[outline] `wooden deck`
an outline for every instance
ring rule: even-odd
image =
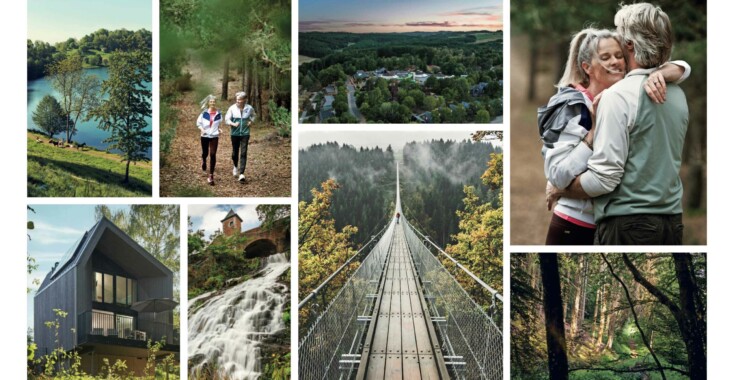
[[[418,282],[418,278],[401,225],[395,227],[385,270],[382,276],[380,287],[361,358],[357,379],[449,379],[432,324],[428,317],[427,306]]]

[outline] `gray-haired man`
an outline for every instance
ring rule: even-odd
[[[679,175],[683,145],[688,123],[688,111],[685,94],[676,84],[667,84],[666,102],[657,105],[644,95],[643,85],[651,71],[668,61],[672,50],[672,33],[669,18],[660,8],[647,3],[623,5],[614,17],[615,24],[629,54],[628,73],[625,78],[604,92],[597,110],[597,127],[593,143],[593,154],[588,161],[588,170],[574,180],[569,188],[561,192],[562,196],[594,198],[594,212],[597,225],[595,244],[616,245],[682,245],[682,185]]]
[[[225,122],[232,127],[231,133],[233,170],[233,174],[236,178],[239,175],[238,181],[244,182],[245,178],[244,174],[246,166],[247,152],[250,135],[250,127],[255,115],[254,110],[250,105],[245,103],[246,97],[246,92],[238,92],[236,95],[236,103],[229,108],[225,116]]]

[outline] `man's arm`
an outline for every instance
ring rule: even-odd
[[[232,121],[233,114],[231,106],[227,111],[226,115],[225,116],[225,120],[226,124],[233,127],[237,127],[238,125],[238,124]]]

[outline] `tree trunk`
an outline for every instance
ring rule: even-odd
[[[229,56],[225,56],[223,68],[222,83],[222,94],[221,99],[223,100],[227,100],[228,98],[228,93],[229,71]]]
[[[612,297],[611,310],[607,327],[607,340],[605,348],[611,350],[613,343],[615,335],[616,324],[618,317],[619,311],[617,310],[619,305],[618,304],[619,292],[614,290]]]
[[[125,177],[123,183],[127,184],[128,182],[129,184],[129,172],[130,160],[128,160],[126,166]]]
[[[598,330],[598,334],[596,344],[597,347],[601,346],[603,339],[604,333],[606,329],[606,320],[608,320],[607,309],[607,305],[608,295],[609,291],[606,290],[606,284],[605,289],[602,296],[600,314],[600,320]]]
[[[696,315],[696,305],[699,295],[690,268],[690,254],[684,253],[674,253],[673,258],[680,291],[679,299],[681,306],[676,305],[669,297],[645,278],[631,261],[627,254],[623,254],[624,263],[633,275],[634,279],[644,287],[665,306],[671,311],[677,323],[685,344],[688,357],[689,372],[692,380],[706,379],[706,358],[705,315]]]
[[[566,348],[564,319],[562,305],[560,282],[560,278],[558,270],[558,262],[556,253],[541,253],[539,256],[543,290],[543,303],[545,314],[546,342],[547,344],[549,376],[549,380],[568,380],[568,361],[566,353]]]
[[[587,297],[588,275],[588,268],[589,266],[587,261],[587,257],[588,256],[584,255],[582,260],[584,265],[582,287],[581,300],[579,312],[579,324],[582,326],[585,318],[585,310]],[[579,329],[581,327],[577,326]]]
[[[247,61],[247,57],[243,55],[242,57],[241,70],[241,84],[240,88],[243,92],[244,91],[246,83],[246,79]]]
[[[601,295],[601,288],[600,286],[597,290],[596,294],[594,312],[592,322],[592,337],[596,339],[597,327],[597,321],[599,309],[599,303]]]
[[[690,254],[684,253],[673,253],[673,257],[675,265],[676,276],[678,280],[680,290],[679,301],[681,306],[680,311],[681,316],[679,325],[685,342],[688,355],[689,369],[692,379],[706,379],[706,328],[705,315],[698,313],[697,306],[699,296],[697,287],[691,269],[692,263]]]
[[[576,288],[573,306],[571,314],[570,335],[571,341],[573,342],[576,336],[578,329],[578,318],[583,289],[583,282],[584,260],[583,255],[580,260],[575,283],[575,288]]]

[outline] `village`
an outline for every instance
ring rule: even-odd
[[[401,70],[388,70],[383,67],[373,71],[359,70],[342,81],[335,81],[328,84],[319,91],[310,91],[300,87],[301,123],[337,123],[341,122],[360,123],[378,122],[387,120],[374,120],[363,112],[371,107],[385,108],[384,102],[402,114],[403,122],[418,123],[456,122],[460,123],[483,122],[502,123],[502,99],[501,94],[503,83],[501,79],[494,82],[481,82],[468,86],[468,75],[448,75],[441,73],[440,66],[428,65],[424,71],[411,67]],[[372,90],[386,87],[388,92],[378,104],[373,104],[375,99],[367,93]],[[496,94],[500,95],[494,107],[487,104],[487,96]],[[440,83],[447,80],[452,82],[445,85]],[[490,111],[486,108],[496,108]]]

